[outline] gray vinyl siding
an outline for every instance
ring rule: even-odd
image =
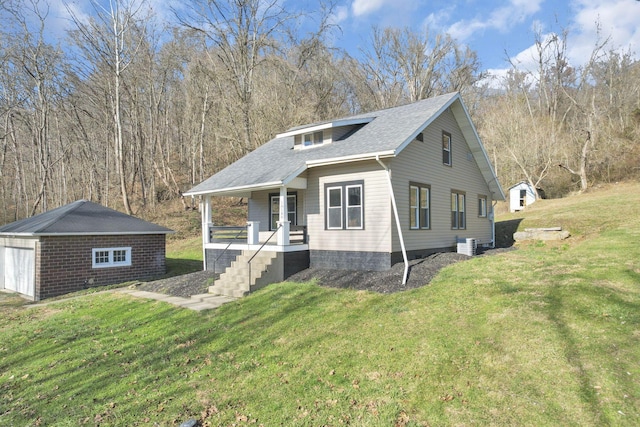
[[[469,157],[470,150],[451,111],[447,110],[424,130],[423,142],[414,139],[391,163],[394,191],[407,251],[455,246],[457,238],[477,238],[481,244],[491,242],[492,233],[489,215],[492,200],[490,191],[474,159]],[[431,226],[429,230],[411,230],[409,223],[409,182],[430,185],[430,212]],[[451,230],[451,190],[466,193],[466,230]],[[451,133],[452,166],[444,165],[442,157],[442,131]],[[487,217],[483,218],[478,217],[478,195],[487,196]],[[390,229],[393,236],[393,251],[401,250],[397,232],[395,226]]]
[[[310,250],[339,251],[382,252],[391,253],[391,236],[389,231],[393,224],[391,216],[391,210],[386,173],[376,161],[363,161],[353,163],[313,168],[308,170],[308,182],[307,197],[305,205]],[[364,230],[325,230],[325,184],[334,184],[352,181],[363,181],[364,189],[363,193],[364,205]]]

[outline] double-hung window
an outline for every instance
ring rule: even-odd
[[[328,184],[325,186],[326,198],[326,229],[364,229],[364,205],[363,201],[364,195],[364,186],[363,181],[355,181],[355,182]]]
[[[452,146],[451,134],[443,131],[442,134],[442,144],[443,164],[451,167],[452,163],[452,149],[451,144]]]
[[[411,183],[410,186],[410,229],[430,229],[430,187],[427,185]]]
[[[92,249],[92,268],[119,267],[131,266],[131,247],[119,247],[117,248],[96,248]]]
[[[451,196],[451,229],[466,229],[465,201],[465,194],[461,192],[452,191]]]
[[[483,195],[479,195],[478,198],[478,216],[483,218],[488,216],[487,215],[487,197]]]

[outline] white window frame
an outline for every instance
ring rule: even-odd
[[[364,220],[363,211],[364,210],[363,203],[363,184],[356,184],[354,185],[346,185],[345,188],[346,221],[345,222],[346,229],[363,229],[363,224]],[[349,205],[349,190],[353,188],[359,188],[359,205]],[[359,226],[349,226],[349,219],[350,217],[349,212],[353,209],[359,209],[360,214],[359,217]]]
[[[325,184],[325,230],[364,230],[365,226],[364,221],[365,221],[364,212],[364,180],[332,183]],[[349,189],[359,188],[359,204],[350,204],[349,195]],[[340,206],[330,206],[330,195],[332,191],[339,191],[340,197]],[[349,215],[355,210],[359,211],[358,221],[359,225],[349,225]],[[332,211],[334,212],[339,211],[340,219],[340,224],[331,224],[330,220]]]
[[[326,188],[326,226],[328,230],[336,230],[343,229],[343,216],[344,218],[343,209],[343,186],[330,186]],[[331,206],[330,201],[330,194],[332,190],[339,190],[340,194],[340,205],[336,206]],[[340,214],[339,216],[340,220],[339,226],[331,226],[330,217],[331,219],[330,210],[339,210]]]
[[[487,216],[487,197],[482,195],[478,196],[478,216],[482,218],[488,217]]]
[[[319,131],[303,134],[301,138],[301,142],[302,146],[307,148],[316,145],[322,145],[324,142],[324,131]]]
[[[442,140],[443,160],[443,164],[447,166],[452,166],[452,137],[450,133],[443,131],[442,134]],[[445,153],[448,156],[445,160]]]
[[[115,247],[111,248],[92,248],[92,268],[124,267],[131,266],[131,247]],[[108,261],[96,263],[96,254],[100,252],[106,252]],[[125,261],[115,261],[115,253],[124,251],[125,255]]]
[[[459,229],[461,230],[466,229],[466,194],[463,192],[452,190],[451,195],[451,210],[452,214],[451,223],[451,229]]]
[[[410,183],[410,198],[409,202],[410,206],[410,214],[409,221],[410,229],[414,230],[425,229],[430,229],[430,187],[429,185],[414,183]],[[414,194],[416,203],[415,205],[411,205],[411,199],[412,193]],[[415,223],[412,223],[412,218],[411,214],[413,214],[413,218],[415,218]],[[424,221],[420,220],[423,218],[422,212],[425,211],[424,217]]]

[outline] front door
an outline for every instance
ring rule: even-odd
[[[270,230],[277,230],[277,223],[279,219],[279,209],[280,205],[279,200],[279,195],[271,194],[270,197]],[[289,193],[287,196],[287,207],[288,209],[287,216],[292,226],[297,225],[297,194],[293,193]]]

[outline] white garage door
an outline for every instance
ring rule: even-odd
[[[34,250],[30,249],[6,247],[5,251],[4,280],[6,289],[11,290],[33,297],[35,293],[35,262]]]

